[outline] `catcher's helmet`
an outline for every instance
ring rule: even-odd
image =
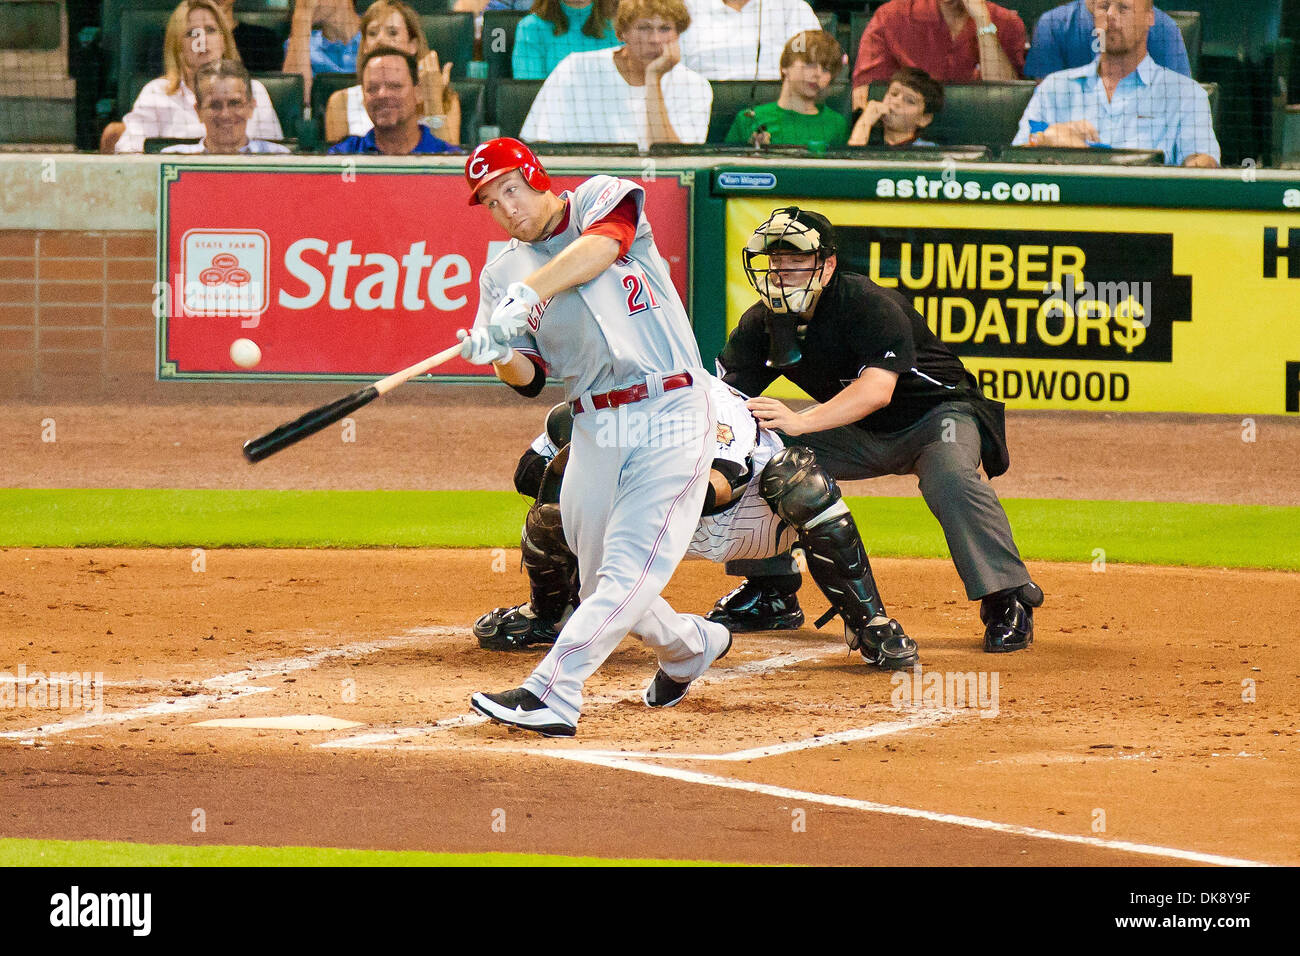
[[[472,193],[467,204],[472,205],[480,203],[478,194],[480,189],[489,182],[512,170],[518,169],[530,187],[538,191],[544,191],[550,189],[550,178],[537,156],[528,146],[519,140],[507,137],[501,137],[485,142],[474,149],[467,159],[464,173]]]
[[[812,312],[823,289],[821,275],[824,264],[836,251],[834,227],[822,214],[792,206],[777,209],[750,237],[743,252],[744,267],[748,280],[774,314],[799,314]],[[773,279],[770,256],[816,254],[815,262],[801,285],[778,282]]]

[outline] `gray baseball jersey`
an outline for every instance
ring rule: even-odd
[[[633,197],[639,216],[634,240],[627,253],[596,279],[542,302],[528,318],[532,331],[513,340],[511,345],[522,353],[540,358],[551,376],[563,380],[568,401],[590,392],[599,393],[644,381],[650,374],[703,367],[687,313],[672,283],[668,267],[655,246],[652,231],[643,211],[645,190],[629,180],[597,175],[560,197],[568,202],[567,222],[548,239],[531,243],[513,240],[485,266],[480,278],[480,301],[475,326],[485,325],[508,285],[531,274],[569,247],[589,227],[612,212],[626,197]]]
[[[539,304],[528,317],[530,331],[510,343],[523,354],[535,356],[564,383],[569,401],[636,384],[645,384],[649,397],[622,408],[580,412],[574,419],[568,466],[559,501],[566,539],[583,569],[580,605],[568,619],[551,650],[523,684],[565,722],[578,724],[585,681],[631,631],[655,652],[660,668],[675,681],[688,682],[703,673],[730,642],[727,629],[695,615],[677,614],[660,595],[689,546],[704,502],[716,426],[708,381],[689,322],[643,212],[644,190],[630,181],[598,175],[562,197],[567,203],[566,218],[551,237],[533,242],[513,241],[483,269],[477,326],[485,324],[510,283],[523,280],[574,244],[584,230],[614,211],[626,197],[632,197],[638,214],[635,235],[629,250],[594,279]],[[689,370],[693,384],[664,391],[665,376]]]

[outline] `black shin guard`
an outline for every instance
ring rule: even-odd
[[[887,615],[870,567],[861,539],[852,515],[845,509],[844,513],[809,528],[799,529],[799,541],[804,550],[809,571],[831,604],[831,608],[816,624],[819,628],[838,612],[850,630],[858,632],[876,618]]]
[[[523,564],[529,578],[530,602],[533,612],[541,619],[551,623],[558,621],[569,607],[578,603],[578,573],[577,560],[565,543],[559,519],[559,506],[554,504],[534,505],[528,513],[521,541]]]

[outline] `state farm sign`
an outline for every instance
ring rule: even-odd
[[[458,170],[358,165],[355,177],[342,177],[337,165],[323,160],[320,168],[188,162],[162,166],[162,198],[159,221],[160,269],[153,308],[160,327],[159,379],[249,378],[322,379],[381,377],[455,343],[457,329],[472,326],[478,307],[478,276],[493,249],[505,237],[484,209],[466,206],[466,186]],[[647,215],[683,300],[688,302],[690,192],[674,178],[645,182]],[[262,360],[254,370],[237,369],[228,352],[237,338],[251,338],[261,348]],[[439,368],[437,378],[490,375],[489,371],[457,359]],[[554,175],[556,192],[576,186],[585,176]]]

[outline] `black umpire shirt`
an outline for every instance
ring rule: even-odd
[[[765,366],[769,351],[766,304],[760,301],[745,312],[718,359],[723,382],[750,396],[758,395],[781,374],[822,404],[856,380],[867,367],[877,367],[899,374],[891,402],[854,424],[873,433],[892,433],[908,427],[943,402],[970,398],[966,371],[959,358],[932,333],[924,319],[899,292],[876,285],[863,275],[837,269],[817,304],[800,343],[802,358],[796,365],[780,370]]]

